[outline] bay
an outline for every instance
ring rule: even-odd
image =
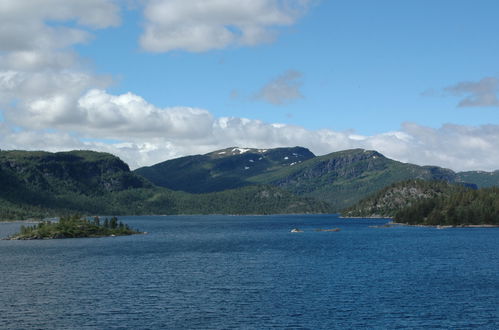
[[[497,328],[499,323],[499,228],[460,228],[439,230],[435,228],[415,227],[371,228],[387,223],[389,219],[342,219],[335,215],[277,215],[271,216],[173,216],[121,217],[122,221],[149,234],[120,237],[31,241],[0,241],[0,327],[11,329],[124,329],[239,329],[293,328],[297,329],[394,328]],[[6,237],[19,229],[21,223],[0,223],[0,237]],[[316,232],[320,229],[340,228],[340,232]],[[292,228],[302,229],[303,233],[289,233]]]

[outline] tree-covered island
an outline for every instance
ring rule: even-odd
[[[73,215],[73,216],[60,217],[59,221],[42,221],[32,226],[21,225],[20,232],[8,238],[14,240],[52,239],[73,238],[93,237],[116,236],[122,236],[127,235],[140,234],[140,232],[131,228],[114,217],[101,221],[100,217],[94,217],[92,221],[80,216]]]

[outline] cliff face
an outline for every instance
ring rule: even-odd
[[[310,160],[298,167],[295,172],[289,173],[271,183],[300,195],[312,197],[329,202],[338,211],[356,203],[360,200],[393,183],[410,179],[435,180],[442,180],[451,182],[455,181],[455,173],[450,170],[431,166],[424,167],[411,164],[407,164],[392,160],[375,151],[356,149],[333,153]]]
[[[26,189],[38,191],[48,191],[57,193],[72,192],[87,194],[95,194],[151,186],[146,180],[130,172],[128,165],[113,155],[88,151],[78,151],[54,153],[42,152],[12,151],[1,151],[0,156],[0,169],[19,184],[24,185]]]
[[[360,177],[371,171],[380,171],[387,168],[386,158],[377,152],[373,151],[365,151],[360,149],[343,152],[335,153],[316,158],[314,162],[309,163],[300,170],[280,180],[275,181],[276,185],[283,186],[291,184],[297,184],[314,179],[328,177],[327,181],[332,182],[335,178],[350,179]]]

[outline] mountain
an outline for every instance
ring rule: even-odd
[[[461,172],[457,173],[457,177],[459,182],[465,182],[472,183],[476,184],[478,188],[484,188],[488,187],[499,186],[499,170],[493,171],[495,172],[475,171]]]
[[[159,186],[191,193],[205,193],[222,191],[255,184],[250,178],[265,173],[270,173],[299,164],[316,156],[307,149],[302,147],[267,149],[244,149],[235,147],[216,151],[203,155],[188,156],[166,161],[152,166],[140,168],[134,171]],[[262,184],[269,183],[263,181]]]
[[[298,195],[317,199],[329,203],[335,211],[341,210],[393,183],[410,179],[439,180],[450,182],[461,182],[465,180],[451,170],[433,166],[421,166],[394,161],[375,151],[356,149],[337,152],[318,157],[305,148],[295,147],[296,148],[258,149],[231,148],[217,151],[204,155],[191,156],[167,161],[149,167],[137,169],[135,173],[142,175],[155,184],[171,189],[195,193],[213,191],[221,191],[231,188],[259,184],[272,185],[286,190]]]
[[[498,173],[474,172],[456,173],[450,170],[432,166],[420,166],[398,162],[387,158],[378,152],[360,149],[341,151],[318,157],[304,147],[257,149],[230,148],[205,154],[178,158],[132,172],[126,163],[111,154],[89,151],[54,152],[0,151],[0,218],[9,219],[31,216],[39,217],[76,212],[88,214],[215,214],[323,213],[328,212],[337,212],[396,182],[416,179],[464,184],[493,185]]]
[[[119,191],[134,188],[152,187],[152,184],[143,178],[131,172],[128,165],[118,158],[110,154],[91,151],[77,151],[53,153],[45,152],[13,151],[0,151],[0,171],[4,172],[4,177],[17,178],[19,184],[23,184],[32,191],[50,191],[55,193],[72,192],[86,194],[96,194],[106,192]]]
[[[88,151],[77,151],[53,153],[45,152],[11,151],[0,151],[0,219],[17,219],[29,217],[44,217],[78,212],[88,214],[125,214],[129,215],[140,214],[210,214],[214,213],[235,214],[298,213],[321,213],[330,211],[329,205],[314,200],[296,196],[289,192],[272,186],[258,185],[209,194],[192,194],[174,191],[156,186],[143,177],[131,172],[127,164],[111,154]]]
[[[106,209],[104,202],[99,197],[110,193],[129,189],[146,188],[153,188],[152,184],[145,179],[131,172],[127,164],[111,154],[88,151],[78,151],[54,153],[44,152],[12,151],[0,151],[0,183],[2,187],[0,194],[0,208],[5,218],[16,218],[24,214],[32,214],[37,216],[48,215],[51,210],[72,210],[77,211]]]
[[[255,182],[269,178],[270,183],[299,195],[315,198],[330,203],[334,209],[338,211],[383,188],[393,183],[409,179],[438,180],[446,180],[451,181],[455,180],[454,173],[450,170],[436,167],[424,166],[403,163],[389,159],[378,152],[360,149],[354,149],[329,154],[321,157],[316,157],[293,168],[284,169],[272,177],[262,176],[255,178]]]
[[[398,182],[382,189],[374,194],[362,200],[356,204],[342,211],[342,215],[346,217],[393,217],[401,210],[421,201],[449,195],[455,192],[462,192],[470,188],[457,184],[452,184],[448,182],[442,181],[407,180],[407,181]]]

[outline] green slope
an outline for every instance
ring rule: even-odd
[[[454,180],[454,173],[450,170],[434,167],[424,167],[403,163],[389,159],[377,152],[359,149],[337,152],[315,158],[291,168],[285,169],[270,176],[264,175],[253,178],[255,182],[261,183],[268,180],[269,183],[290,191],[296,194],[319,199],[330,203],[335,210],[340,210],[355,203],[365,197],[393,183],[409,179],[417,179],[432,180],[437,179]]]
[[[135,173],[141,175],[157,185],[171,189],[194,193],[218,192],[254,184],[251,178],[262,173],[272,173],[279,170],[315,157],[308,149],[297,147],[292,148],[260,149],[251,149],[229,148],[204,155],[189,156],[166,161],[152,166],[136,169]],[[264,185],[268,182],[260,182]]]
[[[211,194],[195,195],[175,191],[155,186],[144,178],[130,171],[127,165],[118,158],[109,154],[86,151],[77,151],[57,153],[17,151],[0,151],[0,220],[17,219],[33,217],[38,218],[73,213],[130,215],[141,214],[201,214],[218,213],[241,214],[329,212],[326,204],[295,196],[289,192],[274,187],[262,186],[254,186]]]

